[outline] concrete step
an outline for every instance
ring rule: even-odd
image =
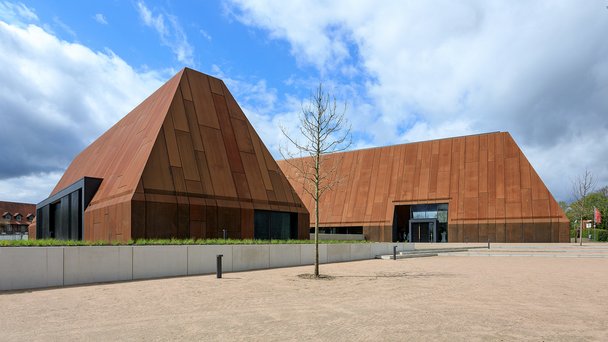
[[[455,248],[429,248],[425,249],[409,250],[401,251],[397,253],[404,255],[408,254],[429,253],[440,253],[453,252],[468,251],[474,249],[481,249],[479,248],[487,249],[487,247],[459,247]]]
[[[570,258],[601,258],[608,259],[608,254],[586,253],[543,253],[539,252],[523,253],[515,253],[493,252],[468,252],[457,252],[441,253],[437,256],[455,256],[478,257],[537,257]]]
[[[439,254],[437,253],[427,252],[429,253],[422,253],[402,254],[398,254],[396,255],[397,259],[405,259],[412,258],[429,257],[436,256]],[[376,259],[391,260],[393,260],[393,256],[392,254],[390,255],[382,255],[376,256]]]
[[[488,248],[486,247],[457,247],[455,248],[428,248],[416,250],[411,250],[399,251],[397,254],[397,259],[401,259],[423,257],[427,257],[436,256],[440,254],[449,253],[467,252],[473,249]],[[378,259],[389,260],[393,260],[394,256],[391,254],[386,255],[379,255],[375,257]]]

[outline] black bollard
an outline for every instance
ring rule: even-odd
[[[222,278],[222,259],[223,255],[221,254],[220,254],[215,257],[217,257],[217,261],[216,274],[217,278]]]
[[[395,245],[394,247],[393,245],[393,259],[396,260],[397,260],[397,247],[399,247]]]
[[[490,249],[490,241],[488,238],[488,249]]]
[[[223,237],[225,241],[227,238],[227,230],[225,229],[223,229]]]

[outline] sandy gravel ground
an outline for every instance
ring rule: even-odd
[[[322,265],[322,272],[335,276],[334,280],[302,280],[296,275],[312,271],[312,266],[226,274],[220,281],[213,276],[200,276],[0,294],[0,341],[69,340],[137,340],[274,341],[297,340],[364,341],[407,341],[414,340],[437,341],[509,341],[522,340],[545,341],[608,341],[608,259],[570,259],[535,257],[459,257],[455,256],[396,260],[373,260],[327,265]]]

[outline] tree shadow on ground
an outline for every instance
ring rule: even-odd
[[[318,276],[316,276],[313,274],[300,274],[296,276],[302,279],[317,280],[334,280],[335,278],[335,277],[327,275],[322,274]]]
[[[457,275],[449,273],[429,272],[381,272],[371,275],[323,275],[316,277],[312,274],[299,274],[298,277],[302,279],[319,280],[335,280],[341,278],[361,278],[368,279],[391,278],[406,278],[410,279],[419,278],[424,278],[439,277],[448,278],[457,277]]]

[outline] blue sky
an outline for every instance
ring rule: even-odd
[[[215,66],[241,77],[252,79],[264,79],[271,83],[279,85],[295,73],[301,73],[289,51],[289,44],[283,41],[269,39],[264,33],[241,24],[230,15],[230,8],[221,2],[211,1],[190,2],[142,1],[87,1],[81,2],[65,1],[34,1],[26,2],[27,6],[35,10],[40,22],[53,31],[58,38],[83,44],[93,50],[111,50],[136,69],[167,70],[168,75],[186,65],[207,73],[215,73]],[[146,23],[143,17],[146,12],[150,14],[152,21],[162,20],[166,33],[160,33],[153,23]],[[305,68],[304,72],[315,72],[310,68]],[[180,57],[179,48],[186,49]]]
[[[38,202],[46,197],[74,156],[185,65],[223,79],[271,151],[278,157],[278,146],[283,143],[278,127],[280,123],[292,129],[301,104],[320,81],[347,105],[347,116],[353,126],[354,148],[385,145],[494,131],[509,131],[558,200],[570,198],[570,181],[586,168],[593,172],[600,186],[608,185],[608,168],[603,160],[608,154],[608,12],[605,1],[546,1],[524,2],[471,0],[467,1],[302,1],[232,0],[191,2],[139,0],[131,1],[29,1],[17,2],[0,0],[0,122],[0,153],[9,161],[0,165],[0,200]]]

